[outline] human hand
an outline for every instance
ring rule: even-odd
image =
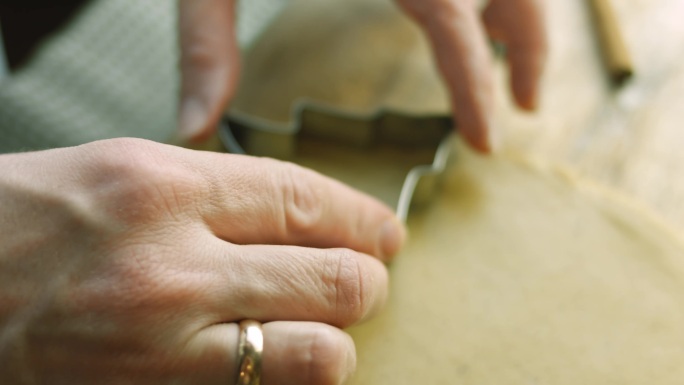
[[[0,156],[0,296],[0,377],[3,383],[98,384],[120,383],[231,384],[236,377],[237,320],[256,319],[264,323],[263,384],[329,384],[345,378],[354,370],[355,357],[353,341],[339,329],[374,315],[387,296],[387,272],[382,263],[370,254],[386,260],[399,249],[404,232],[389,209],[375,200],[312,171],[279,161],[235,155],[198,152],[131,138],[91,143],[80,147]]]
[[[491,38],[505,44],[510,74],[510,85],[516,102],[522,109],[533,110],[537,107],[539,84],[547,49],[544,19],[540,0],[490,0],[481,20],[476,0],[396,0],[402,9],[420,25],[431,42],[438,66],[444,78],[452,99],[452,107],[459,123],[459,128],[470,145],[482,152],[490,152],[496,144],[496,133],[491,124],[493,104],[493,89],[490,53],[485,37],[485,28]]]
[[[490,36],[506,45],[512,91],[518,106],[531,111],[537,106],[539,82],[546,53],[546,39],[543,15],[540,0],[491,0],[481,19],[475,0],[396,0],[400,7],[420,25],[431,42],[437,63],[451,95],[453,111],[458,118],[460,130],[468,142],[479,151],[489,152],[496,143],[496,133],[491,125],[492,105],[492,69],[489,49],[485,37],[485,27]],[[181,138],[201,141],[211,135],[236,87],[239,70],[239,58],[234,27],[234,0],[180,0],[180,29],[183,79],[179,123]]]
[[[235,29],[235,0],[179,0],[179,26],[181,81],[181,95],[179,108],[178,135],[181,140],[199,142],[208,139],[215,130],[218,123],[237,86],[239,71],[240,58]]]

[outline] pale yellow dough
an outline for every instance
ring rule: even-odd
[[[410,238],[402,252],[390,266],[391,294],[387,308],[377,318],[349,330],[357,345],[358,371],[354,384],[471,384],[475,385],[524,384],[682,384],[684,375],[684,244],[668,226],[631,201],[562,170],[508,156],[481,157],[459,143],[455,159],[447,172],[440,193],[429,206],[412,210],[408,223]],[[306,146],[296,161],[344,181],[389,202],[395,200],[403,177],[394,163],[404,161],[400,153],[364,154],[319,144]]]
[[[410,239],[402,253],[390,267],[392,286],[389,305],[379,317],[350,331],[357,345],[359,364],[355,384],[663,384],[681,384],[684,378],[684,247],[681,241],[659,222],[611,194],[562,174],[501,157],[481,158],[462,146],[438,198],[426,209],[412,213],[409,219]]]
[[[508,155],[480,157],[458,143],[456,157],[445,176],[443,187],[430,206],[410,212],[409,220],[410,240],[390,268],[391,294],[387,308],[378,318],[349,330],[357,345],[358,371],[353,384],[459,384],[488,385],[517,384],[684,384],[684,244],[667,226],[627,200],[555,168]],[[296,2],[245,58],[245,78],[233,108],[277,121],[288,121],[290,105],[299,95],[356,111],[365,111],[386,105],[418,112],[447,112],[448,102],[419,33],[384,0],[302,0]],[[369,192],[394,206],[406,170],[422,155],[394,149],[363,153],[303,142],[297,161]]]

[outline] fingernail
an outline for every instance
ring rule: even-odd
[[[529,98],[528,105],[527,107],[529,111],[535,111],[538,109],[539,99],[538,94],[537,92],[533,92]]]
[[[183,140],[190,140],[195,138],[202,130],[207,118],[206,114],[207,114],[205,106],[197,98],[189,97],[183,100],[181,104],[179,119],[178,135],[178,139]]]
[[[495,153],[493,152],[497,152],[500,148],[501,143],[499,131],[492,125],[490,124],[487,132],[490,152]]]
[[[538,103],[538,99],[537,94],[533,92],[521,97],[516,98],[516,103],[519,108],[524,111],[528,112],[532,112],[536,110]]]
[[[382,253],[386,257],[390,257],[396,254],[401,248],[406,237],[406,230],[403,224],[393,217],[390,219],[386,220],[382,226],[380,233],[380,245]]]

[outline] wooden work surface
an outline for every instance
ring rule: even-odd
[[[585,175],[642,200],[680,228],[684,229],[684,114],[684,24],[681,19],[684,14],[684,2],[677,0],[629,0],[611,1],[636,68],[634,79],[621,88],[613,90],[603,69],[598,43],[595,36],[588,1],[556,0],[546,1],[550,48],[539,112],[531,115],[517,111],[512,105],[505,85],[507,77],[503,63],[499,63],[496,123],[503,133],[502,147],[570,166]]]

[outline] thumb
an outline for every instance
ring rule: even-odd
[[[235,17],[235,0],[179,0],[179,22],[182,77],[178,124],[178,138],[183,141],[200,141],[208,138],[213,132],[224,110],[235,90],[239,71],[239,56],[234,25]]]

